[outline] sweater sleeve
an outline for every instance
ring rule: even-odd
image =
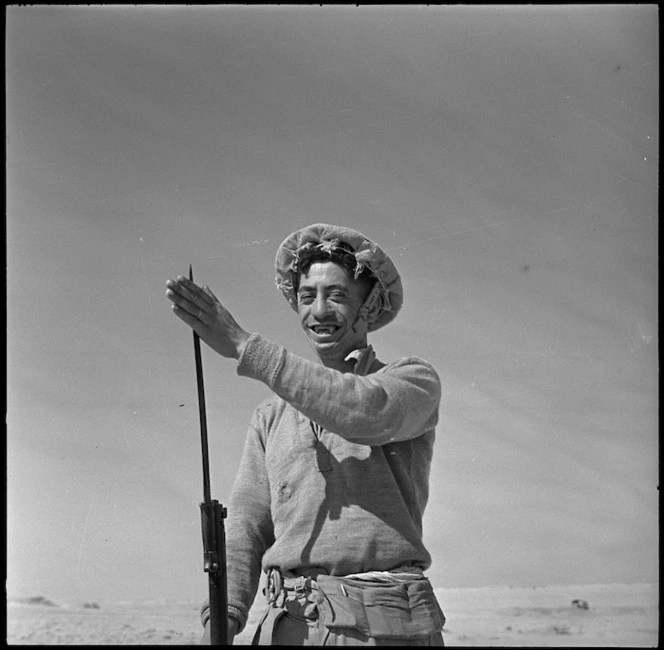
[[[421,359],[410,357],[389,365],[375,373],[364,376],[341,372],[302,358],[289,352],[284,348],[254,333],[250,336],[238,364],[238,374],[260,380],[300,412],[329,431],[337,434],[351,442],[370,445],[380,445],[413,438],[434,427],[437,421],[441,390],[440,380],[433,367]]]
[[[239,633],[245,627],[249,610],[252,604],[257,591],[261,573],[261,561],[265,551],[274,543],[273,523],[271,518],[269,485],[264,461],[265,443],[260,432],[265,430],[261,421],[261,411],[260,406],[255,412],[250,425],[237,475],[234,484],[229,505],[226,536],[227,548],[227,570],[229,615],[239,621]]]

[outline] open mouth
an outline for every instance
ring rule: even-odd
[[[322,337],[331,336],[335,334],[340,328],[338,325],[328,324],[322,324],[318,325],[313,325],[309,328],[317,335]]]

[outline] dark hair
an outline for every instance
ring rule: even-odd
[[[293,287],[297,296],[301,274],[307,274],[313,264],[319,262],[332,262],[343,268],[350,277],[366,284],[368,293],[376,280],[367,266],[362,266],[358,274],[358,264],[351,246],[343,242],[339,242],[333,247],[310,246],[300,250],[296,267],[293,277]]]

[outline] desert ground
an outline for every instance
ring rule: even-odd
[[[435,590],[447,618],[443,637],[448,646],[595,647],[657,647],[658,641],[659,584],[567,585],[527,587],[493,587]],[[197,644],[202,633],[198,617],[199,603],[183,601],[56,603],[43,596],[7,601],[7,643],[13,645],[180,645]],[[257,597],[246,628],[235,640],[236,645],[249,644],[263,607],[261,597]],[[573,603],[587,603],[587,609]]]

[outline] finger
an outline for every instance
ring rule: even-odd
[[[220,302],[216,296],[212,291],[207,285],[203,285],[203,290],[211,300],[213,305],[214,303],[215,302]]]
[[[179,279],[175,280],[170,279],[166,283],[168,290],[183,299],[190,300],[192,296],[192,292],[185,287],[183,283]]]
[[[202,324],[207,325],[208,323],[208,314],[209,305],[203,305],[202,301],[198,301],[200,304],[193,302],[188,298],[170,288],[166,292],[166,296],[173,303],[173,307],[192,316]]]
[[[178,276],[177,280],[181,287],[184,287],[186,291],[186,296],[194,303],[198,302],[199,303],[211,304],[209,299],[202,288],[192,281],[183,276]]]
[[[187,303],[191,303],[188,292],[184,291],[182,287],[178,285],[175,281],[169,281],[167,284],[166,296],[174,303],[184,307]]]
[[[185,309],[174,304],[171,308],[174,313],[177,316],[195,330],[200,335],[203,327],[206,327],[206,315],[200,308],[196,313],[192,313]]]
[[[196,285],[182,276],[179,276],[177,280],[170,280],[166,283],[169,290],[186,301],[188,301],[193,305],[205,308],[211,306],[210,300],[201,288]],[[167,295],[171,298],[167,290]]]

